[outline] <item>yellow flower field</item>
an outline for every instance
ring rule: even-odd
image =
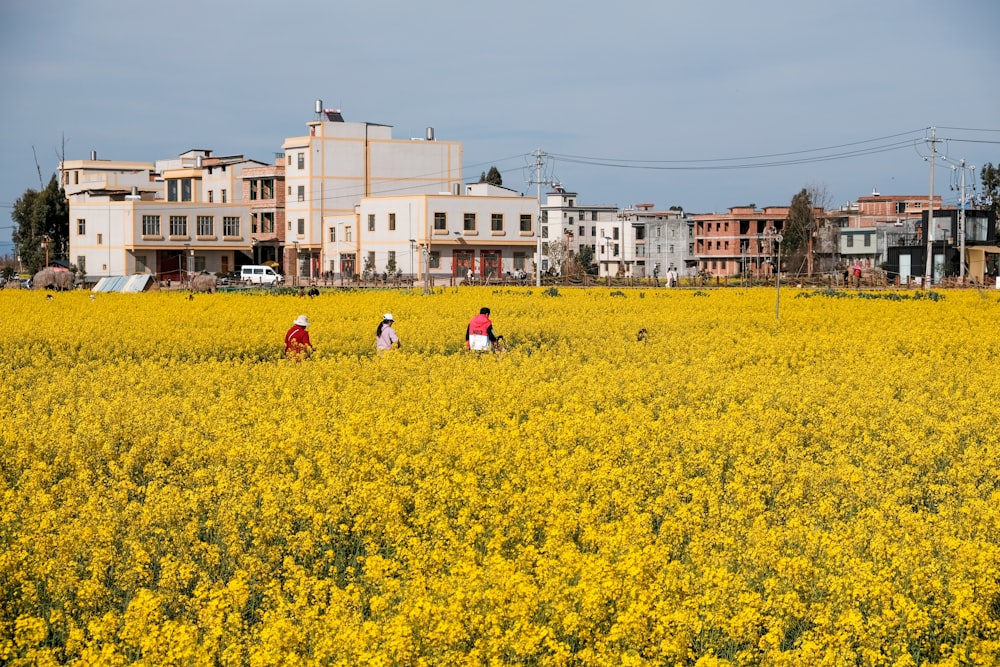
[[[254,294],[114,294],[2,292],[0,327],[0,663],[15,665],[892,665],[1000,665],[1000,295],[994,292],[902,293],[901,297],[781,290],[781,323],[775,320],[774,290],[566,290],[465,288],[424,295],[419,290],[326,293],[316,298]],[[510,348],[502,357],[464,352],[464,325],[485,304]],[[299,313],[308,314],[317,355],[302,364],[282,359],[283,335]],[[403,350],[375,356],[375,329],[385,311],[395,314]]]

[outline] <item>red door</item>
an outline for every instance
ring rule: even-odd
[[[481,250],[481,277],[485,280],[498,278],[501,272],[501,252],[498,250]]]

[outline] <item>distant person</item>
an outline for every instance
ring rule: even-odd
[[[289,360],[300,361],[304,358],[309,358],[314,351],[307,329],[310,325],[308,318],[304,315],[300,315],[294,320],[293,325],[287,332],[285,336],[285,355]]]
[[[490,318],[490,309],[486,307],[482,307],[478,315],[474,316],[467,327],[466,336],[466,349],[477,351],[489,351],[493,350],[497,343],[503,337],[498,337],[493,330],[493,324]]]
[[[377,352],[382,353],[394,349],[401,349],[401,343],[397,333],[394,329],[394,316],[390,313],[384,314],[382,322],[378,325],[376,333],[376,348]]]
[[[314,283],[309,290],[308,292],[308,296],[311,297],[319,296],[320,293],[318,289]]]

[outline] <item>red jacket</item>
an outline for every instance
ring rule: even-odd
[[[286,353],[299,354],[312,347],[309,335],[305,328],[294,324],[288,331],[285,337],[286,348]]]
[[[470,336],[477,337],[486,337],[490,344],[495,343],[497,338],[493,330],[492,322],[487,314],[478,314],[472,318],[467,328],[466,337],[466,347],[470,348]],[[485,347],[485,340],[483,344]]]

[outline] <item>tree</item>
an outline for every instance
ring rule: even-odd
[[[815,223],[812,200],[809,190],[804,188],[793,197],[782,233],[783,239],[781,244],[783,253],[789,260],[789,266],[799,269],[809,261],[808,255],[810,251],[809,242]],[[809,267],[811,271],[811,262]]]
[[[482,171],[479,183],[487,183],[498,186],[502,186],[502,178],[500,172],[495,166],[491,166],[488,173]]]
[[[995,224],[1000,228],[1000,166],[995,166],[991,163],[987,163],[981,170],[981,180],[983,187],[983,193],[976,198],[976,205],[980,208],[990,210]]]
[[[583,245],[575,257],[579,265],[584,272],[590,275],[596,276],[598,273],[598,267],[594,260],[594,251],[592,247],[588,245]]]
[[[64,191],[58,181],[57,177],[53,174],[47,187],[41,192],[29,188],[15,203],[11,216],[17,227],[11,236],[26,272],[35,273],[45,265],[46,251],[41,244],[47,241],[50,258],[68,255],[69,227],[69,206]]]
[[[563,268],[569,256],[569,251],[567,243],[560,239],[548,241],[547,254],[550,264],[550,269],[556,273],[561,275],[563,272]]]

